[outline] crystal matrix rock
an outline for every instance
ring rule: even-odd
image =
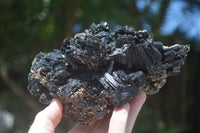
[[[68,116],[76,122],[79,122],[83,125],[90,125],[95,121],[103,118],[110,114],[115,106],[119,108],[129,101],[134,96],[144,91],[148,94],[153,94],[158,92],[166,82],[166,78],[178,74],[190,48],[188,45],[181,45],[177,44],[170,46],[164,46],[161,42],[157,42],[153,40],[146,30],[137,31],[132,27],[122,27],[113,32],[109,32],[109,27],[106,22],[102,22],[97,25],[93,23],[91,26],[82,33],[76,34],[73,38],[65,39],[64,44],[60,50],[53,50],[53,52],[45,53],[41,52],[37,54],[33,62],[28,78],[28,89],[32,95],[40,96],[39,101],[45,104],[49,104],[52,98],[58,98],[63,104],[64,108],[63,115]]]

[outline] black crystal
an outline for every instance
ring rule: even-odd
[[[64,108],[63,115],[71,117],[74,121],[79,122],[83,125],[91,124],[95,121],[103,118],[110,114],[115,106],[119,108],[129,101],[133,96],[138,94],[142,91],[144,91],[148,94],[153,94],[158,92],[166,82],[166,78],[178,74],[190,49],[189,45],[179,45],[165,46],[160,42],[154,41],[146,30],[137,31],[132,27],[126,26],[120,28],[113,32],[109,31],[108,23],[102,22],[99,24],[92,24],[90,28],[81,33],[76,34],[74,38],[64,39],[64,44],[60,50],[54,50],[53,52],[45,53],[41,52],[37,54],[33,62],[28,78],[28,89],[32,95],[40,96],[39,100],[41,103],[48,104],[53,97],[58,98],[63,104]]]

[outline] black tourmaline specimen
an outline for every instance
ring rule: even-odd
[[[75,121],[79,122],[83,125],[90,125],[95,121],[103,118],[110,114],[115,106],[119,108],[129,101],[133,96],[138,94],[142,91],[144,91],[148,94],[153,94],[158,92],[161,87],[166,83],[166,78],[178,74],[190,48],[188,45],[185,46],[177,44],[169,47],[164,45],[160,42],[155,42],[151,37],[146,30],[137,31],[132,27],[122,27],[113,32],[110,32],[107,22],[102,22],[97,25],[93,23],[91,26],[82,33],[77,34],[72,38],[64,40],[64,44],[60,50],[54,50],[48,53],[41,52],[37,54],[33,62],[28,78],[28,89],[32,95],[40,96],[39,101],[48,105],[53,97],[58,98],[64,105],[63,116],[68,116]]]

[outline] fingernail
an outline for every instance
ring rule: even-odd
[[[130,108],[130,104],[128,103],[126,103],[126,104],[121,107],[122,108],[116,108],[116,106],[114,110],[115,112],[128,111],[129,113]]]

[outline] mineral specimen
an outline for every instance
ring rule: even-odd
[[[109,27],[106,22],[102,22],[97,25],[93,23],[91,26],[82,33],[77,34],[72,38],[64,40],[64,46],[59,50],[53,50],[53,52],[45,53],[41,52],[37,54],[33,62],[28,78],[28,89],[32,95],[40,96],[39,101],[45,104],[49,104],[52,98],[58,98],[63,104],[64,108],[63,115],[68,116],[75,121],[79,122],[83,125],[90,125],[95,121],[103,118],[110,114],[115,106],[119,108],[129,101],[133,96],[138,94],[142,91],[144,91],[148,94],[153,94],[158,92],[161,87],[166,83],[166,77],[175,75],[179,73],[189,50],[190,49],[188,45],[181,45],[165,46],[160,42],[155,42],[151,37],[146,30],[137,31],[132,27],[122,27],[113,32],[109,32]]]

